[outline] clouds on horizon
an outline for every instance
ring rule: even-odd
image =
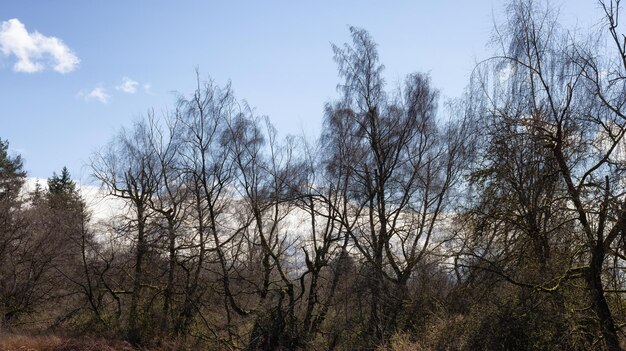
[[[15,72],[35,73],[50,68],[59,73],[67,73],[76,69],[80,61],[76,55],[61,39],[51,36],[46,36],[36,31],[29,33],[24,24],[15,18],[2,22],[0,28],[0,50],[5,57],[14,56],[17,60],[13,66]]]
[[[76,185],[76,187],[85,201],[88,208],[92,215],[93,223],[109,219],[117,215],[121,214],[124,208],[124,202],[112,197],[108,197],[105,191],[102,190],[99,186],[86,183],[82,183],[79,179],[74,178]],[[42,190],[43,189],[47,189],[47,178],[27,177],[22,189],[24,195],[35,190],[38,183]]]

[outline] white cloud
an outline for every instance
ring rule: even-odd
[[[118,86],[116,86],[116,89],[122,91],[126,93],[132,94],[136,93],[139,82],[135,81],[128,77],[123,77],[122,80],[122,84]]]
[[[101,87],[96,87],[98,88],[93,89],[90,93],[86,95],[86,99],[95,99],[105,104],[107,103],[110,97],[111,96],[107,94],[105,89]]]
[[[36,73],[50,67],[54,70],[60,73],[67,73],[76,69],[80,61],[71,49],[64,44],[62,40],[51,36],[46,36],[36,31],[29,33],[24,25],[18,19],[14,18],[7,21],[3,21],[0,27],[0,51],[6,56],[14,55],[17,59],[13,67],[16,72]]]
[[[84,184],[77,180],[75,180],[78,189],[92,215],[92,223],[96,223],[99,221],[105,221],[115,216],[122,214],[124,209],[124,202],[119,199],[108,196],[106,192],[98,186],[86,184]],[[47,179],[40,178],[28,177],[25,182],[22,189],[23,194],[25,195],[35,190],[37,182],[40,185],[41,189],[47,189]]]
[[[100,221],[106,221],[123,213],[125,208],[125,203],[121,199],[112,197],[107,195],[106,191],[97,186],[85,184],[77,182],[78,188],[81,194],[85,200],[89,210],[91,211],[92,219],[92,223],[96,223]]]
[[[104,104],[107,104],[111,98],[111,96],[105,87],[101,82],[96,88],[87,93],[83,90],[79,91],[76,95],[77,98],[80,98],[86,101],[96,100]],[[115,90],[130,94],[134,94],[142,88],[147,93],[151,94],[151,85],[146,83],[147,84],[141,84],[131,78],[124,76],[120,85],[115,86]]]
[[[101,87],[96,87],[88,93],[83,93],[85,92],[81,91],[75,96],[82,98],[86,101],[89,101],[96,100],[104,104],[107,104],[111,96],[107,93],[105,88]]]
[[[508,63],[499,69],[498,73],[498,77],[501,82],[507,81],[509,79],[514,75],[516,71],[516,67],[512,64]]]

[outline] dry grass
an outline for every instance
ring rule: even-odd
[[[38,336],[16,335],[9,334],[9,335],[0,335],[0,350],[5,351],[49,351],[53,350],[61,345],[62,341],[59,337],[53,336]]]
[[[381,346],[376,349],[376,351],[428,351],[420,345],[410,340],[409,336],[405,334],[400,333],[394,335],[391,339],[389,345],[385,346]]]
[[[3,351],[137,351],[127,343],[118,341],[110,341],[99,339],[84,338],[76,339],[65,339],[55,336],[38,336],[16,335],[0,335],[0,350]]]
[[[135,351],[136,349],[132,347],[127,343],[123,342],[115,342],[99,340],[81,339],[73,339],[64,343],[52,351]]]

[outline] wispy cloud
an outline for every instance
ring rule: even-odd
[[[87,93],[80,91],[76,96],[85,100],[86,101],[94,101],[92,100],[98,101],[104,104],[107,104],[110,98],[110,96],[107,92],[105,88],[101,87],[97,87]]]
[[[84,100],[85,101],[90,101],[94,100],[106,104],[110,101],[112,96],[101,82],[97,87],[87,93],[85,90],[82,90],[77,93],[76,97]],[[136,94],[142,87],[145,93],[152,94],[151,89],[151,85],[147,83],[142,84],[126,76],[124,76],[121,83],[113,88],[118,91],[129,94]]]
[[[95,87],[90,93],[86,95],[86,99],[89,100],[94,99],[99,101],[104,104],[108,103],[110,96],[111,95],[107,94],[105,89],[101,87]]]
[[[35,73],[51,67],[54,70],[60,73],[67,73],[75,70],[80,61],[71,49],[60,39],[50,36],[46,36],[36,31],[29,33],[24,24],[15,18],[7,21],[3,21],[0,27],[0,51],[7,57],[13,55],[17,60],[12,68],[17,72]]]
[[[126,93],[132,94],[136,93],[139,83],[135,81],[128,77],[124,77],[122,78],[122,82],[120,85],[116,86],[116,89],[122,91]]]

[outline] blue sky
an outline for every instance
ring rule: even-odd
[[[399,83],[407,73],[417,71],[428,72],[445,99],[460,96],[476,61],[488,56],[487,44],[494,20],[502,10],[503,0],[403,1],[184,1],[22,1],[0,1],[0,28],[13,36],[4,36],[6,52],[0,51],[0,138],[9,140],[11,152],[23,155],[29,176],[45,178],[66,165],[74,177],[83,182],[90,183],[89,156],[105,144],[119,129],[152,109],[158,112],[172,106],[177,93],[187,94],[194,90],[196,66],[204,78],[212,77],[220,86],[231,81],[237,97],[246,100],[259,114],[268,115],[282,135],[304,133],[313,139],[320,130],[324,103],[336,97],[337,73],[330,44],[349,41],[348,25],[366,28],[378,44],[387,82],[392,85]],[[593,0],[574,0],[561,4],[561,16],[565,22],[587,27],[600,14]],[[20,29],[38,46],[25,54],[31,61],[20,61]]]

